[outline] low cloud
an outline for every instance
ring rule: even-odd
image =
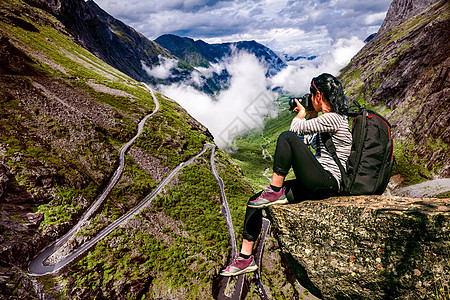
[[[212,132],[219,147],[223,148],[232,147],[233,138],[246,131],[257,128],[262,128],[266,116],[274,117],[279,113],[279,109],[274,102],[279,95],[272,90],[277,87],[290,94],[301,95],[308,92],[310,83],[312,78],[324,72],[338,76],[339,72],[361,48],[365,44],[355,37],[350,39],[340,39],[332,46],[326,54],[313,60],[301,60],[294,62],[289,62],[288,66],[269,79],[265,76],[267,69],[264,64],[253,55],[243,51],[233,51],[233,55],[214,65],[209,68],[199,68],[192,77],[183,82],[167,86],[161,85],[157,87],[162,93],[175,100],[195,118],[203,124]],[[222,91],[213,97],[193,88],[190,84],[196,80],[200,80],[200,73],[206,76],[214,71],[220,71],[225,68],[231,77],[228,89]]]
[[[312,78],[321,74],[322,73],[329,73],[338,76],[341,69],[346,66],[354,55],[364,46],[364,42],[353,36],[351,39],[339,39],[330,47],[329,51],[313,60],[303,60],[288,62],[288,67],[284,69],[272,78],[272,86],[276,86],[280,87],[287,93],[298,95],[302,95],[308,92],[310,83]]]
[[[215,142],[221,147],[231,146],[232,139],[237,135],[254,128],[262,128],[264,116],[275,116],[277,112],[274,102],[277,95],[270,91],[270,82],[265,75],[267,70],[263,63],[253,55],[243,51],[233,51],[233,55],[224,59],[222,62],[211,67],[215,71],[226,69],[230,75],[229,88],[222,91],[213,97],[197,90],[188,84],[193,78],[188,79],[185,83],[179,83],[168,86],[161,85],[157,88],[167,96],[175,100],[182,106],[194,117],[207,127],[215,137]],[[211,70],[202,69],[203,74],[209,74]]]
[[[159,79],[167,79],[171,77],[172,75],[172,69],[173,69],[178,65],[178,61],[179,60],[166,58],[160,55],[158,57],[159,61],[159,65],[156,65],[151,67],[147,66],[145,62],[141,61],[141,65],[144,71],[146,71],[148,75]]]
[[[202,75],[206,78],[210,78],[212,77],[214,73],[219,74],[224,70],[226,69],[227,62],[225,61],[221,61],[223,62],[216,63],[212,63],[210,67],[207,68],[203,67],[197,67],[196,69]],[[229,58],[226,59],[229,60]]]
[[[344,67],[351,59],[365,44],[364,42],[360,40],[356,37],[349,39],[338,39],[336,43],[333,46],[331,50],[331,54],[337,66],[340,68]]]
[[[382,12],[380,13],[370,14],[365,17],[364,20],[365,25],[379,24],[380,23],[384,20],[386,16],[386,12]]]

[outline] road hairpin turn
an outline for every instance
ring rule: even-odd
[[[144,209],[162,189],[183,167],[191,163],[206,152],[208,148],[211,148],[210,162],[211,170],[219,186],[222,205],[221,212],[227,224],[230,239],[231,249],[230,258],[232,259],[236,256],[237,250],[235,233],[224,189],[224,183],[216,171],[214,162],[215,148],[215,144],[205,144],[202,149],[198,154],[187,161],[181,163],[168,174],[154,190],[135,207],[110,224],[90,240],[86,242],[57,262],[53,264],[47,264],[46,260],[63,246],[72,237],[76,234],[81,227],[103,203],[119,180],[124,169],[125,158],[125,154],[130,147],[142,133],[146,120],[155,114],[159,109],[160,105],[152,89],[146,86],[153,98],[155,103],[155,110],[150,114],[144,117],[138,125],[138,131],[136,135],[119,150],[119,166],[113,175],[105,190],[93,204],[82,216],[75,226],[71,229],[63,236],[45,248],[35,257],[31,261],[28,268],[30,275],[37,276],[55,273],[72,262],[109,234],[116,228],[136,215]],[[229,297],[225,296],[224,291],[230,280],[230,277],[224,277],[218,299],[241,299],[243,288],[245,275],[240,275],[237,279],[233,292]],[[263,226],[264,228],[261,243],[262,244],[268,228],[268,221],[264,218]],[[256,256],[260,265],[263,247],[261,244],[258,248]],[[259,279],[260,290],[264,291]]]

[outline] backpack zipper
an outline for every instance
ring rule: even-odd
[[[385,123],[388,130],[388,139],[391,140],[391,137],[390,126],[387,122],[386,120],[385,120],[381,117],[377,115],[373,114],[369,114],[368,117],[371,118],[374,116],[377,117]],[[394,159],[393,158],[394,150],[394,141],[392,141],[392,146],[393,144],[391,156],[390,160]]]

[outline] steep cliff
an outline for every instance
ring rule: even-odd
[[[448,230],[450,222],[450,199],[416,199],[376,196],[360,196],[332,198],[321,201],[306,201],[299,204],[270,207],[270,214],[278,233],[278,238],[282,245],[283,252],[287,254],[298,278],[313,294],[325,299],[444,299],[448,297],[450,262],[450,234]]]
[[[170,52],[144,36],[122,22],[114,18],[104,11],[92,0],[87,1],[81,0],[66,1],[62,0],[47,1],[41,0],[27,0],[26,2],[43,9],[55,16],[76,39],[80,44],[102,60],[136,80],[152,83],[156,83],[157,79],[146,73],[142,66],[144,63],[147,67],[151,67],[160,63],[160,56],[167,58],[177,59]],[[180,72],[187,72],[193,68],[186,64],[180,63]]]
[[[435,176],[450,177],[450,157],[449,153],[450,133],[450,79],[449,75],[450,61],[450,43],[450,5],[449,1],[401,0],[393,0],[385,20],[376,37],[363,48],[341,72],[340,78],[350,99],[367,103],[384,113],[393,126],[393,133],[396,144],[397,171],[408,178],[410,170],[424,178],[431,178]],[[413,167],[414,163],[421,167]]]

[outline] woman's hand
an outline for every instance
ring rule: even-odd
[[[296,98],[295,101],[295,102],[297,106],[292,111],[297,113],[297,116],[294,118],[297,118],[302,119],[306,117],[306,111],[305,106],[304,108]]]
[[[297,105],[297,107],[293,109],[293,112],[297,112],[297,114],[296,118],[302,119],[306,117],[307,114],[309,114],[309,118],[315,118],[318,116],[318,112],[314,110],[308,111],[306,111],[305,106],[304,108],[296,98],[295,101]]]

